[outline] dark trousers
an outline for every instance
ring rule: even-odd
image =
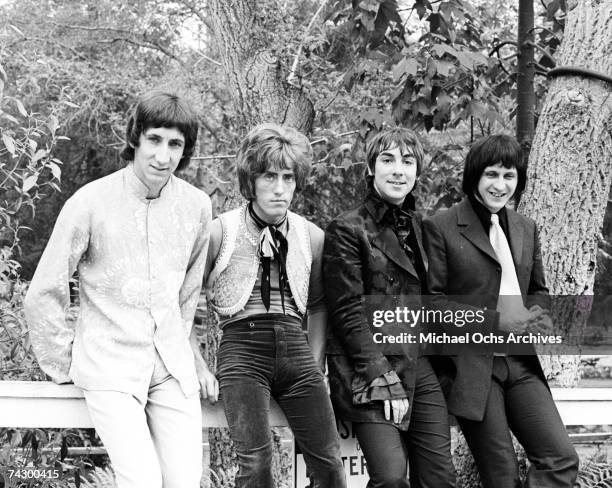
[[[225,327],[218,353],[218,378],[231,437],[237,452],[239,467],[235,482],[236,488],[274,488],[271,467],[272,446],[271,433],[268,417],[270,406],[270,396],[274,397],[286,416],[316,488],[342,488],[346,486],[344,471],[339,450],[339,440],[332,408],[322,374],[315,362],[300,323],[297,319],[280,315],[271,315],[266,317],[252,318]]]
[[[370,479],[367,488],[455,488],[455,473],[451,458],[448,415],[444,398],[436,376],[432,369],[428,359],[423,357],[418,359],[415,390],[409,427],[407,431],[402,431],[393,424],[377,423],[355,423],[354,428],[361,448],[364,454]],[[406,475],[407,465],[409,473],[409,482]]]
[[[510,434],[510,429],[524,448],[531,465],[527,474],[526,488],[572,488],[577,475],[579,460],[565,429],[548,388],[533,366],[534,357],[530,356],[494,357],[493,378],[483,421],[479,422],[458,418],[461,428],[476,462],[484,488],[520,488],[519,469]]]

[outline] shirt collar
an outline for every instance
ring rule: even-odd
[[[170,186],[173,175],[170,176],[170,178],[166,184],[161,190],[159,197],[155,198],[147,198],[149,191],[148,187],[141,181],[135,173],[133,163],[129,163],[125,168],[124,173],[124,180],[129,191],[140,200],[149,201],[157,200],[166,194]]]
[[[248,220],[256,226],[259,231],[268,226],[274,227],[278,230],[284,235],[286,235],[288,226],[288,210],[283,219],[277,224],[268,224],[258,215],[256,211],[253,207],[252,201],[249,201],[246,212]],[[250,214],[252,210],[254,216]]]
[[[478,218],[482,224],[488,234],[491,224],[491,214],[490,210],[473,195],[468,195],[468,198]],[[507,219],[506,212],[506,208],[502,207],[497,213],[499,220],[500,224],[504,230],[508,227],[506,225]]]
[[[245,220],[247,225],[247,229],[255,236],[259,235],[262,229],[252,217],[250,214],[248,207],[248,203],[244,206],[244,210]],[[287,212],[286,217],[280,226],[276,227],[284,236],[288,236],[289,222],[289,216]]]
[[[411,218],[414,213],[415,207],[415,200],[412,194],[408,194],[401,206],[391,204],[382,198],[372,185],[370,185],[368,193],[365,199],[365,204],[377,223],[388,217],[392,223],[393,221],[393,212],[398,210],[409,215]]]

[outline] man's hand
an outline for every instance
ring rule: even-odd
[[[498,306],[498,310],[500,314],[499,323],[499,328],[501,331],[521,334],[525,332],[527,327],[530,323],[534,323],[546,312],[542,309],[535,306],[528,310],[522,305],[522,298],[519,303],[518,297],[508,296],[509,297],[500,296]]]
[[[399,424],[408,411],[409,405],[408,399],[395,399],[391,400],[384,400],[384,412],[386,420],[391,420],[391,414],[393,417],[393,423]]]
[[[317,365],[322,372],[325,372],[325,367],[326,355],[325,351],[326,343],[327,319],[327,312],[325,310],[312,313],[310,311],[307,316],[308,340],[313,356]]]
[[[207,367],[205,368],[198,368],[197,374],[201,389],[201,394],[203,398],[207,399],[210,403],[214,403],[218,400],[219,394],[219,386],[218,382],[216,378],[210,371]]]
[[[318,356],[317,358],[317,355],[314,355],[315,362],[321,372],[325,375],[326,369],[326,357],[324,353]]]
[[[530,321],[526,329],[527,332],[535,333],[539,333],[545,335],[553,334],[554,326],[548,310],[544,309],[538,305],[534,305],[528,310],[531,312],[541,312],[537,319]]]
[[[190,345],[193,352],[196,372],[200,385],[202,397],[213,403],[217,402],[219,395],[219,387],[217,379],[210,371],[202,355],[199,344],[195,327],[192,327],[189,339]]]

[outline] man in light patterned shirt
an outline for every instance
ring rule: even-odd
[[[140,99],[128,123],[126,145],[120,156],[129,162],[125,168],[84,186],[67,201],[60,214],[32,281],[24,305],[33,347],[42,370],[58,383],[73,382],[82,389],[95,427],[108,451],[120,488],[198,488],[200,482],[202,462],[202,422],[198,389],[211,401],[217,401],[218,386],[201,355],[192,325],[202,281],[211,221],[211,202],[206,194],[174,176],[173,172],[186,166],[194,149],[198,128],[196,117],[185,100],[168,93],[150,92]],[[79,277],[80,312],[76,322],[66,321],[66,312],[70,304],[68,281],[76,269]]]

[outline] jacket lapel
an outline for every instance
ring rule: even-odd
[[[507,209],[508,230],[510,237],[510,245],[515,267],[517,267],[523,261],[522,256],[524,237],[524,227],[523,227],[520,215],[511,209]]]
[[[372,225],[371,230],[374,236],[371,244],[381,250],[385,255],[391,261],[414,276],[418,278],[418,275],[412,263],[402,248],[398,238],[395,233],[390,227],[382,225],[381,222],[386,211],[386,207],[378,205],[371,199],[367,198],[364,205],[370,216]],[[417,236],[420,249],[422,245],[420,237],[420,227]],[[413,228],[416,228],[415,219],[413,219]]]
[[[457,223],[460,229],[460,233],[481,251],[495,261],[497,261],[497,257],[494,251],[487,235],[484,231],[483,226],[468,200],[464,199],[458,206]]]
[[[427,273],[428,270],[428,260],[427,255],[423,246],[423,240],[422,235],[421,222],[419,218],[417,217],[415,212],[415,215],[412,220],[412,227],[415,234],[419,252],[422,259],[424,268]]]
[[[379,249],[393,262],[411,274],[418,278],[418,275],[412,263],[402,248],[396,235],[390,227],[384,226],[380,232],[375,237],[371,244]]]

